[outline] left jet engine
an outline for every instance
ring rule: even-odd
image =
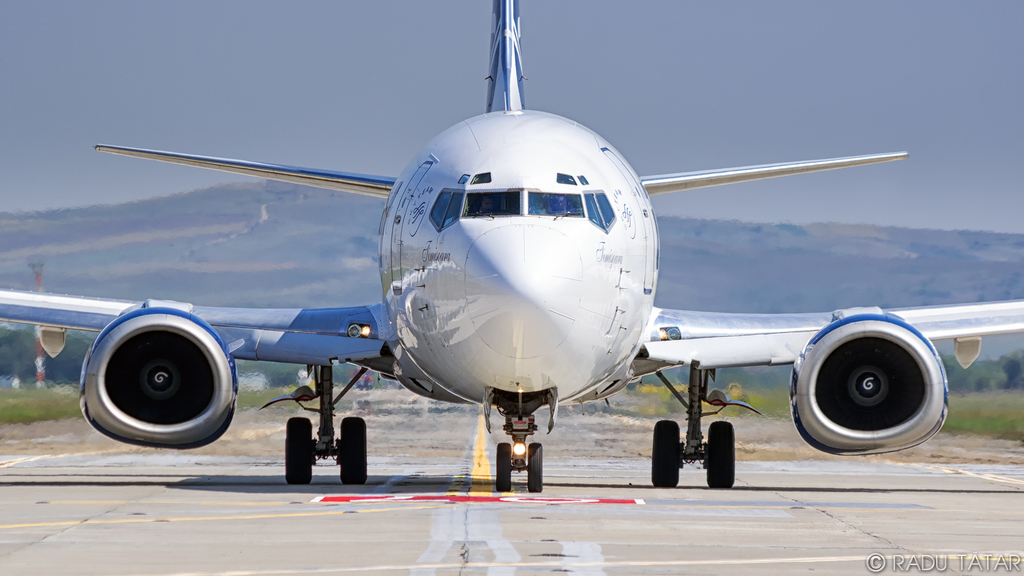
[[[943,365],[931,342],[915,329],[898,317],[874,313],[855,315],[835,320],[811,339],[794,365],[791,383],[791,412],[798,431],[813,447],[835,454],[865,454],[900,450],[920,444],[938,432],[946,417],[947,384]]]
[[[80,389],[80,406],[87,420],[99,431],[116,440],[146,446],[177,448],[191,448],[206,445],[220,437],[230,424],[237,394],[237,380],[234,361],[223,341],[212,327],[189,313],[170,308],[144,308],[119,317],[103,330],[92,345],[83,365]]]

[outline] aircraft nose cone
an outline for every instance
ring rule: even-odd
[[[466,279],[467,311],[480,338],[497,353],[516,359],[534,358],[550,353],[566,339],[575,322],[582,289],[582,260],[575,243],[560,231],[540,225],[506,225],[489,231],[478,237],[470,249],[466,261]]]

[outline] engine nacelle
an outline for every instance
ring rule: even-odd
[[[220,337],[207,323],[185,312],[169,308],[144,308],[119,317],[103,330],[93,344],[83,366],[80,390],[80,404],[86,419],[99,431],[116,440],[146,446],[177,448],[191,448],[205,445],[219,438],[227,428],[233,415],[237,390],[237,379],[234,361]]]
[[[836,454],[862,454],[894,451],[914,446],[927,440],[941,428],[946,416],[948,390],[943,365],[931,342],[901,319],[885,315],[863,314],[834,321],[811,339],[794,365],[791,383],[791,412],[797,428],[806,441],[817,449]]]

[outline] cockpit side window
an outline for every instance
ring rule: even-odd
[[[443,228],[443,224],[445,220],[445,215],[448,210],[452,195],[452,192],[448,190],[443,190],[439,195],[430,213],[430,219],[434,226],[439,230]]]
[[[616,218],[614,209],[604,193],[602,192],[598,192],[595,194],[597,203],[601,211],[602,217],[605,225],[605,229],[610,229],[614,223]]]
[[[575,194],[562,194],[529,192],[528,213],[532,215],[563,217],[584,217],[582,196]]]
[[[606,232],[610,229],[614,222],[615,218],[614,212],[609,201],[603,192],[585,193],[584,196],[587,212],[588,219],[597,226]]]
[[[556,176],[556,182],[559,184],[578,185],[573,177],[573,176],[566,174],[558,173]]]
[[[588,193],[583,195],[584,197],[588,219],[595,225],[603,230],[606,230],[602,217],[595,198],[594,194]]]
[[[452,193],[451,201],[446,212],[442,228],[446,227],[458,220],[462,207],[464,193],[461,191],[456,191]]]
[[[463,217],[504,216],[516,216],[521,215],[521,191],[502,191],[496,192],[468,193]]]

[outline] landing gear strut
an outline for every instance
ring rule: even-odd
[[[708,486],[712,488],[730,488],[734,485],[735,469],[735,453],[733,429],[730,422],[716,421],[710,425],[706,444],[701,429],[702,403],[708,399],[708,378],[714,379],[714,370],[702,370],[695,361],[690,368],[688,391],[688,400],[684,398],[660,372],[656,374],[687,410],[687,427],[685,439],[681,444],[679,425],[673,421],[660,421],[655,425],[652,458],[652,484],[657,487],[677,487],[680,468],[686,463],[703,462],[707,475]]]
[[[511,437],[512,443],[503,442],[498,444],[496,454],[496,473],[494,487],[497,492],[508,492],[512,490],[512,472],[527,472],[527,487],[529,492],[538,493],[543,491],[543,452],[541,443],[526,443],[528,437],[534,434],[538,429],[533,412],[542,405],[548,404],[551,410],[548,427],[548,433],[552,429],[557,417],[557,393],[555,389],[529,393],[511,393],[488,389],[484,399],[485,421],[490,432],[489,414],[491,405],[495,405],[501,415],[505,417],[503,431]]]
[[[286,430],[286,481],[290,484],[310,484],[312,476],[312,467],[318,459],[335,459],[340,466],[341,481],[345,484],[364,484],[367,478],[366,428],[363,418],[348,417],[342,420],[340,429],[341,437],[335,441],[333,420],[337,403],[368,370],[364,367],[356,374],[338,396],[334,396],[333,370],[331,366],[313,366],[312,371],[316,390],[310,399],[319,398],[320,404],[318,409],[302,408],[319,413],[319,424],[317,438],[312,438],[312,424],[308,418],[290,418]]]

